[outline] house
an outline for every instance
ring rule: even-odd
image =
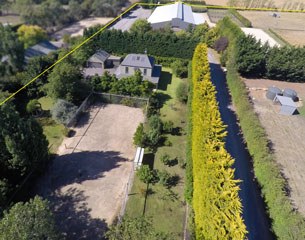
[[[57,50],[63,46],[63,43],[57,42],[43,41],[39,43],[26,49],[24,55],[26,64],[27,63],[28,63],[31,58],[41,56],[48,55],[48,54]]]
[[[190,24],[193,25],[203,24],[205,22],[204,17],[201,15],[203,14],[193,13],[191,6],[185,5],[184,3],[180,2],[176,2],[176,3],[168,5],[162,6],[157,7],[151,15],[147,20],[151,25],[153,29],[158,29],[163,28],[168,25],[169,25],[173,28],[182,29],[186,30]]]
[[[144,80],[147,80],[153,83],[157,86],[158,86],[159,80],[161,73],[162,67],[161,65],[157,65],[155,64],[155,60],[153,57],[149,56],[146,54],[128,54],[117,69],[115,73],[118,78],[128,77],[129,76],[134,75],[137,70],[141,71]]]
[[[100,76],[106,71],[113,72],[113,70],[117,68],[120,64],[121,60],[121,57],[111,55],[105,51],[103,50],[99,50],[93,55],[89,58],[86,64],[86,68],[84,68],[84,76],[87,77],[96,75],[96,74]]]

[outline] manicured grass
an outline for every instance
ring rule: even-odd
[[[38,100],[42,104],[42,108],[45,112],[44,117],[39,118],[38,120],[42,126],[43,127],[43,131],[49,142],[49,146],[51,154],[52,153],[56,153],[58,148],[62,142],[63,141],[66,128],[61,124],[56,123],[50,116],[50,110],[53,106],[54,102],[53,104],[53,100],[47,97],[43,97]]]
[[[160,113],[162,121],[173,121],[175,129],[179,129],[178,133],[174,135],[166,134],[167,139],[172,143],[172,146],[165,146],[159,147],[155,155],[151,154],[146,154],[143,162],[151,164],[155,169],[168,171],[172,176],[176,176],[177,184],[169,190],[158,183],[154,185],[150,184],[149,187],[152,193],[148,195],[145,207],[145,216],[151,216],[153,220],[156,230],[171,233],[174,239],[180,239],[183,235],[183,225],[185,210],[183,193],[184,195],[184,169],[180,167],[178,161],[176,161],[174,166],[166,166],[160,161],[160,157],[166,153],[173,159],[178,158],[185,160],[186,138],[185,130],[186,128],[186,114],[187,108],[185,104],[181,104],[176,98],[176,89],[180,82],[188,80],[183,80],[171,75],[171,70],[168,68],[163,68],[163,71],[160,82],[165,78],[166,86],[162,85],[162,90],[158,90],[164,101],[165,101]],[[146,184],[140,182],[138,178],[135,176],[133,187],[131,191],[127,205],[126,214],[133,217],[143,214],[144,202],[145,198],[141,192],[146,189]]]

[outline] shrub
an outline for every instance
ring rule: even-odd
[[[171,121],[165,121],[163,124],[163,132],[168,133],[172,133],[174,125],[175,124]]]
[[[154,179],[154,177],[155,177],[153,172],[148,165],[142,165],[138,170],[136,174],[137,174],[137,175],[141,181],[147,184],[151,183]]]
[[[27,113],[34,115],[37,115],[41,110],[41,105],[37,99],[32,99],[34,100],[30,100],[27,105],[26,108]]]
[[[133,142],[135,146],[138,146],[143,147],[144,145],[145,138],[144,127],[143,123],[140,123],[136,130],[136,131],[133,137]]]
[[[171,175],[165,170],[161,171],[159,171],[158,174],[159,179],[159,183],[165,187],[169,188],[170,187],[171,179]]]
[[[188,99],[188,87],[186,82],[180,82],[176,90],[176,96],[181,103],[186,103]]]
[[[77,109],[77,107],[73,104],[67,101],[60,99],[56,102],[56,103],[51,111],[52,117],[54,120],[62,124],[67,125],[72,118],[75,113]]]
[[[187,77],[188,71],[188,66],[187,68],[188,63],[187,61],[177,60],[178,61],[174,61],[171,65],[171,67],[175,75],[180,78],[184,78]]]
[[[160,160],[164,165],[168,165],[169,166],[171,161],[170,156],[167,154],[165,154],[161,156]]]

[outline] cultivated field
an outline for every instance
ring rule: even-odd
[[[66,27],[59,31],[53,34],[52,37],[56,39],[57,40],[62,39],[64,35],[68,35],[72,37],[81,36],[83,35],[83,32],[85,28],[88,28],[99,24],[103,25],[107,23],[114,18],[88,18],[77,22],[67,27]]]
[[[127,183],[132,172],[135,149],[132,143],[133,135],[139,123],[144,121],[144,116],[142,110],[119,105],[114,105],[101,105],[91,107],[89,114],[82,117],[76,127],[74,136],[64,140],[58,151],[58,155],[43,180],[40,182],[39,191],[43,196],[49,199],[53,207],[57,223],[61,231],[66,233],[66,239],[101,239],[103,233],[103,229],[114,220],[120,210],[125,195]]]
[[[298,45],[305,45],[305,24],[304,26],[305,18],[305,13],[279,13],[279,17],[273,17],[272,14],[273,12],[246,11],[239,11],[241,14],[252,22],[253,27],[267,30],[270,29],[274,30],[274,31],[291,44]]]
[[[247,7],[252,8],[269,8],[288,9],[301,10],[305,8],[305,0],[263,0],[259,1],[255,0],[206,0],[205,2],[208,4],[212,5],[231,6]]]
[[[291,199],[295,206],[301,213],[305,215],[305,190],[304,186],[305,182],[305,161],[304,157],[305,147],[304,137],[305,133],[305,120],[304,116],[298,115],[290,116],[280,115],[279,110],[280,106],[275,104],[265,96],[267,87],[274,85],[282,89],[288,87],[296,90],[301,100],[305,98],[305,84],[297,83],[291,83],[267,80],[245,80],[247,87],[249,87],[250,96],[252,97],[255,109],[264,128],[271,142],[271,145],[275,155],[276,160],[280,165],[283,173],[288,182],[291,193]],[[297,105],[302,106],[302,100]]]

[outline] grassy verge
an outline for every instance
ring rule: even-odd
[[[66,128],[61,124],[56,123],[50,116],[50,110],[52,107],[54,103],[53,102],[50,98],[46,97],[43,97],[38,100],[41,104],[43,111],[45,112],[43,117],[40,117],[38,120],[41,125],[43,129],[43,131],[49,143],[50,152],[52,153],[56,153],[58,148],[62,142],[65,134]]]
[[[280,43],[281,46],[291,46],[291,44],[287,41],[280,35],[276,32],[270,28],[269,28],[267,32],[269,34],[279,43]]]
[[[167,134],[165,136],[172,144],[172,146],[160,146],[155,154],[150,153],[146,153],[143,161],[153,166],[154,169],[165,170],[175,177],[177,183],[169,190],[159,184],[149,185],[150,193],[147,197],[145,207],[145,216],[151,216],[153,220],[156,230],[171,233],[173,239],[178,239],[182,237],[183,231],[183,224],[185,212],[184,199],[184,174],[185,170],[180,167],[177,161],[173,160],[173,167],[166,166],[160,161],[160,157],[166,153],[173,159],[177,158],[181,159],[185,159],[186,138],[185,134],[187,114],[187,106],[178,102],[176,95],[176,90],[180,82],[185,81],[172,75],[170,68],[163,68],[163,71],[160,82],[164,80],[167,84],[166,86],[162,85],[162,90],[158,90],[163,97],[166,96],[164,104],[160,111],[161,119],[165,121],[173,120],[175,128],[180,130],[178,134],[173,135]],[[133,187],[131,191],[127,205],[126,214],[132,217],[136,217],[143,214],[144,208],[145,197],[143,193],[146,189],[146,185],[140,182],[138,178],[135,176]]]

